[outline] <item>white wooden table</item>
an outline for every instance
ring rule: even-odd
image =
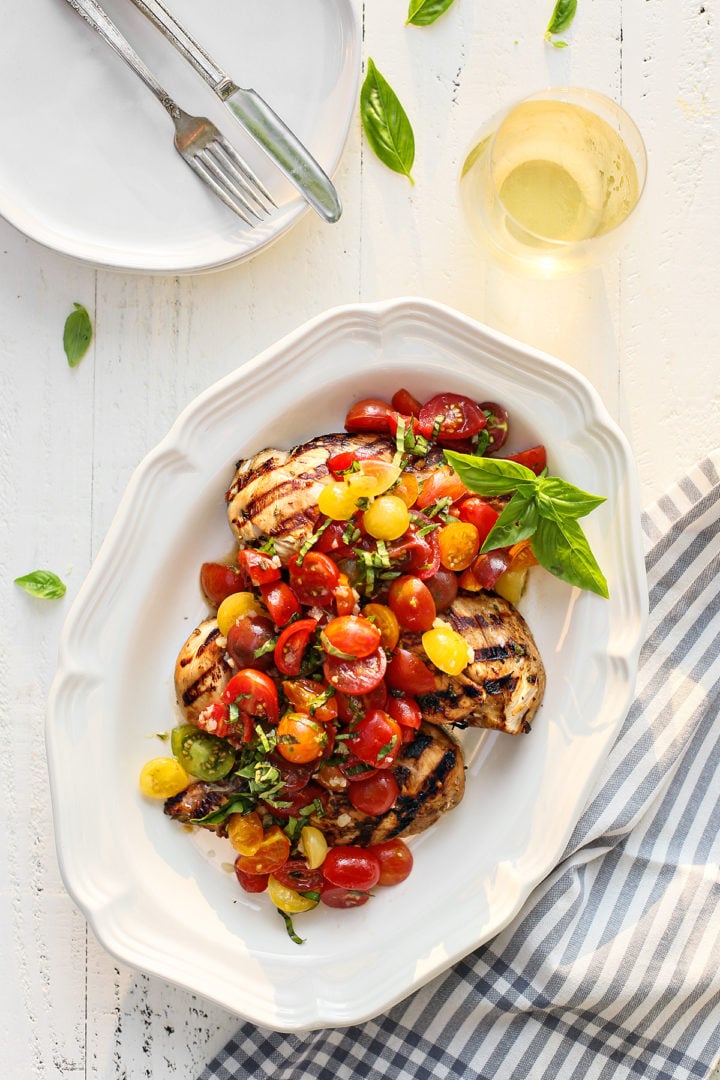
[[[720,28],[709,0],[580,0],[569,48],[557,51],[542,43],[553,0],[460,1],[430,29],[405,28],[406,0],[356,0],[364,25],[364,50],[393,84],[413,122],[417,140],[416,187],[381,166],[363,143],[357,114],[336,180],[346,209],[338,225],[325,226],[310,212],[275,246],[248,263],[210,275],[157,278],[96,270],[33,244],[0,220],[0,472],[3,500],[0,564],[3,606],[0,676],[3,736],[0,907],[0,1036],[4,1075],[13,1080],[190,1078],[236,1028],[237,1018],[193,995],[120,966],[99,947],[62,887],[56,864],[43,742],[45,704],[63,619],[97,551],[133,468],[163,436],[179,410],[202,389],[316,313],[338,304],[413,294],[441,301],[566,360],[590,378],[629,437],[637,459],[644,504],[654,499],[695,460],[720,443],[718,391],[720,235]],[[644,132],[649,152],[649,182],[628,249],[603,270],[551,283],[525,282],[486,264],[465,234],[456,203],[457,169],[475,128],[501,105],[551,82],[593,86],[622,102]],[[96,331],[91,353],[71,371],[62,352],[62,324],[76,300],[89,308]],[[60,602],[35,601],[12,584],[15,577],[39,566],[51,567],[68,582],[68,595]]]

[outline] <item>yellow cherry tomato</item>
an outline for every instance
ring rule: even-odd
[[[282,911],[288,914],[293,914],[309,910],[317,906],[318,901],[302,895],[295,890],[284,885],[271,874],[268,880],[268,892],[271,902]]]
[[[419,491],[419,483],[414,473],[406,471],[402,473],[398,482],[393,488],[392,493],[403,500],[407,507],[413,506],[418,497]]]
[[[254,811],[247,814],[231,814],[226,823],[227,834],[233,848],[242,855],[255,855],[264,838],[264,831],[262,822],[258,813]]]
[[[314,826],[303,826],[300,835],[300,847],[303,854],[310,869],[315,869],[321,866],[326,856],[328,849],[328,845],[325,837],[321,830]]]
[[[391,463],[377,459],[361,459],[358,463],[360,473],[366,478],[374,481],[372,490],[367,492],[370,497],[378,496],[388,490],[400,477],[402,471],[400,467]],[[357,474],[349,473],[348,479]]]
[[[469,567],[477,555],[480,547],[479,534],[477,527],[472,523],[460,521],[452,521],[441,528],[438,533],[438,539],[440,551],[440,560],[443,567],[456,572],[461,571]]]
[[[517,604],[521,598],[527,576],[527,568],[511,569],[503,573],[496,582],[493,590],[512,604]]]
[[[422,636],[422,644],[426,654],[432,663],[441,670],[450,675],[458,675],[474,658],[474,653],[462,635],[447,625],[442,625],[426,631]]]
[[[318,508],[321,514],[333,520],[345,521],[351,518],[357,506],[356,497],[351,487],[342,480],[337,480],[326,484],[320,492],[318,499]]]
[[[376,625],[380,631],[382,648],[393,650],[397,645],[400,634],[400,629],[397,617],[389,606],[377,603],[370,603],[363,608],[362,614]]]
[[[190,782],[188,774],[183,767],[175,758],[167,757],[158,757],[147,762],[143,767],[140,774],[139,783],[142,793],[150,798],[164,799],[174,796],[186,788]]]
[[[404,534],[410,523],[409,510],[405,503],[397,495],[379,495],[370,505],[363,515],[363,525],[367,533],[376,539],[387,541],[395,540]]]
[[[263,606],[253,593],[244,591],[232,594],[222,601],[217,612],[218,627],[222,635],[226,636],[239,617],[252,614],[259,614],[263,612]]]

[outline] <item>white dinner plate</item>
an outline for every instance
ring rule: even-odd
[[[67,616],[49,707],[47,741],[58,850],[64,882],[104,946],[121,960],[185,986],[266,1027],[285,1031],[355,1023],[383,1011],[501,930],[558,860],[631,701],[647,603],[634,463],[625,439],[586,380],[567,366],[432,302],[411,299],[336,309],[314,320],[213,386],[186,408],[163,441],[137,468],[92,569]],[[591,544],[609,581],[610,601],[570,587],[540,570],[533,572],[521,604],[548,669],[546,698],[527,736],[469,731],[462,735],[468,769],[466,793],[460,805],[412,843],[416,867],[402,886],[379,890],[367,905],[347,911],[321,907],[294,919],[305,945],[294,945],[267,897],[244,894],[231,872],[230,843],[202,830],[190,834],[138,793],[138,775],[145,760],[169,752],[153,735],[177,723],[172,670],[181,644],[207,611],[199,590],[199,566],[232,550],[224,496],[237,460],[268,446],[285,447],[341,427],[349,404],[367,396],[387,398],[402,385],[422,400],[445,389],[504,403],[512,416],[508,452],[544,441],[551,471],[608,500],[583,521]]]
[[[195,176],[173,148],[174,125],[160,104],[123,62],[63,0],[33,0],[27,3],[3,5],[0,11],[0,96],[2,103],[4,153],[0,159],[0,214],[26,235],[55,250],[102,266],[157,273],[198,272],[235,263],[262,249],[286,231],[308,206],[196,73],[129,0],[104,0],[103,6],[167,90],[188,113],[211,117],[265,182],[279,208],[255,229],[244,224]],[[359,31],[351,0],[171,0],[172,11],[238,85],[254,87],[299,136],[330,176],[337,167],[356,105],[360,66]]]

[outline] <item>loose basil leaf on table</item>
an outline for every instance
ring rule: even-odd
[[[74,303],[74,309],[65,321],[63,337],[63,345],[69,366],[73,367],[77,365],[87,352],[92,338],[92,327],[89,315],[85,307],[78,303]]]
[[[425,26],[431,24],[451,6],[454,0],[410,0],[406,23],[419,26]]]
[[[14,579],[14,583],[32,595],[45,599],[58,599],[64,596],[66,592],[66,586],[56,574],[50,571],[38,570]]]
[[[371,148],[381,161],[391,170],[405,175],[414,184],[411,172],[415,154],[415,145],[413,128],[395,92],[376,67],[373,60],[369,57],[366,76],[361,89],[360,108],[362,125]]]
[[[482,545],[482,553],[530,539],[531,549],[540,564],[563,581],[607,598],[609,594],[606,580],[593,554],[577,519],[588,514],[605,501],[604,497],[590,494],[560,478],[543,474],[537,476],[529,469],[519,463],[497,458],[484,458],[445,450],[445,457],[469,490],[486,498],[514,493]]]
[[[555,7],[545,33],[545,40],[552,43],[556,47],[562,48],[567,46],[567,42],[559,42],[551,41],[551,35],[561,33],[570,27],[576,14],[577,4],[577,0],[557,0]]]

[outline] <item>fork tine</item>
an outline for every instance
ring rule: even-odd
[[[206,157],[208,166],[219,181],[230,187],[234,194],[246,204],[249,211],[255,215],[258,219],[268,214],[271,209],[260,199],[260,193],[255,192],[243,173],[231,158],[219,137],[217,137],[206,145],[203,151]]]
[[[185,160],[188,164],[225,204],[250,226],[255,226],[255,221],[247,214],[252,212],[257,220],[258,215],[254,213],[247,203],[245,199],[240,196],[233,198],[224,183],[219,183],[204,157],[204,151],[197,154],[185,156]]]
[[[242,181],[256,200],[262,205],[258,199],[256,192],[260,193],[270,204],[271,208],[277,208],[276,204],[269,192],[257,175],[224,136],[220,135],[216,140],[216,144],[234,164],[240,172]],[[269,207],[262,206],[265,211],[269,213]]]
[[[245,212],[250,214],[258,222],[261,218],[261,214],[249,199],[240,182],[240,178],[233,168],[227,168],[215,152],[214,143],[209,143],[206,147],[199,151],[195,155],[205,169],[226,192],[229,196],[238,202]]]

